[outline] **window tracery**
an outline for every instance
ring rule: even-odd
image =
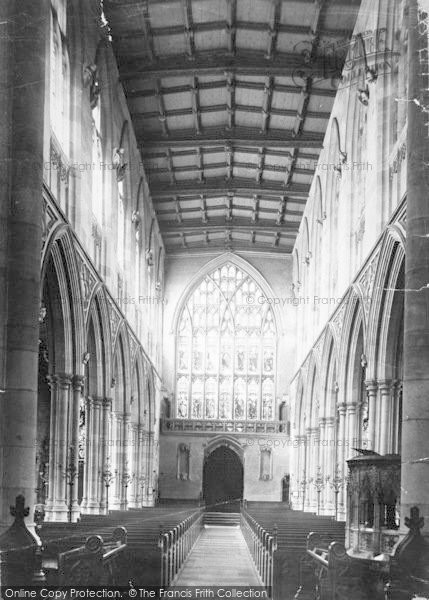
[[[232,263],[227,263],[205,276],[190,296],[182,310],[177,330],[176,417],[186,419],[253,420],[273,420],[275,415],[275,382],[276,330],[272,308],[266,303],[258,302],[264,295],[260,287],[252,277]]]

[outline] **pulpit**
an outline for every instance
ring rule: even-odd
[[[347,461],[349,469],[347,492],[348,505],[346,531],[346,546],[350,555],[362,558],[370,558],[380,555],[392,555],[399,538],[399,516],[401,465],[401,459],[399,455],[387,455],[383,456],[365,451],[363,455],[357,456]]]

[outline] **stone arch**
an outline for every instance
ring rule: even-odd
[[[320,372],[323,376],[324,380],[321,389],[323,396],[323,401],[321,404],[321,415],[325,418],[334,418],[336,414],[337,385],[337,353],[336,342],[331,330],[328,328],[323,350]]]
[[[41,294],[43,303],[43,295],[48,293],[46,285],[49,268],[50,276],[56,278],[57,284],[57,298],[53,301],[56,307],[57,319],[62,312],[64,329],[62,333],[64,348],[64,355],[55,367],[65,373],[82,374],[82,358],[84,347],[84,317],[82,307],[82,297],[78,270],[73,240],[68,226],[60,226],[52,232],[45,246],[41,274]]]
[[[205,276],[228,262],[245,271],[249,276],[253,278],[261,289],[265,297],[270,298],[276,297],[273,290],[261,273],[247,261],[241,257],[232,253],[227,252],[210,261],[195,274],[182,293],[178,301],[173,315],[171,333],[176,333],[181,314],[184,306],[187,300]],[[276,328],[279,335],[283,330],[281,313],[277,305],[272,306],[274,315]]]
[[[368,375],[370,379],[389,377],[383,366],[386,362],[385,358],[388,351],[387,347],[388,327],[391,320],[394,300],[398,298],[394,291],[398,288],[404,289],[404,285],[397,285],[397,281],[401,267],[405,259],[405,240],[402,229],[392,225],[385,234],[382,243],[369,311],[368,322],[368,355],[369,369]]]
[[[310,260],[311,256],[310,239],[310,232],[308,220],[306,216],[303,219],[301,229],[301,251],[303,262],[308,264]]]
[[[88,313],[88,317],[86,327],[86,349],[87,357],[85,373],[87,393],[91,396],[106,396],[106,371],[107,359],[106,355],[109,348],[109,332],[105,332],[100,301],[101,294],[96,294],[93,298]]]
[[[225,446],[233,450],[238,456],[243,463],[244,459],[244,449],[241,445],[238,439],[228,435],[217,435],[210,439],[206,445],[204,449],[204,458],[208,457],[215,450],[220,447]]]
[[[318,427],[319,415],[319,395],[320,391],[319,386],[319,370],[318,370],[316,358],[313,351],[310,356],[307,374],[307,390],[305,406],[306,406],[307,423],[307,427],[315,428]]]
[[[301,284],[301,277],[300,258],[298,249],[296,247],[293,251],[292,257],[293,265],[293,283],[296,289],[296,291],[298,291]]]
[[[115,345],[113,353],[113,361],[112,386],[115,390],[114,395],[114,410],[117,412],[128,413],[129,409],[131,384],[130,377],[130,355],[127,332],[123,321],[116,337]]]
[[[366,346],[366,328],[364,318],[364,312],[359,292],[353,286],[351,292],[348,294],[341,334],[341,339],[338,351],[339,381],[340,389],[346,391],[347,380],[348,358],[351,352],[351,348],[350,343],[355,330],[354,326],[357,317],[362,320],[363,346],[365,350]]]

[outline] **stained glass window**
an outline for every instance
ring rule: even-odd
[[[185,419],[254,420],[273,420],[275,416],[275,389],[276,333],[274,317],[271,306],[263,301],[265,295],[251,276],[233,264],[228,263],[203,278],[189,297],[180,316],[177,333],[176,364],[176,417]]]

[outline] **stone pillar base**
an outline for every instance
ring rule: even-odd
[[[68,507],[64,504],[57,504],[52,506],[46,506],[45,511],[45,522],[68,522],[69,518],[69,514]]]

